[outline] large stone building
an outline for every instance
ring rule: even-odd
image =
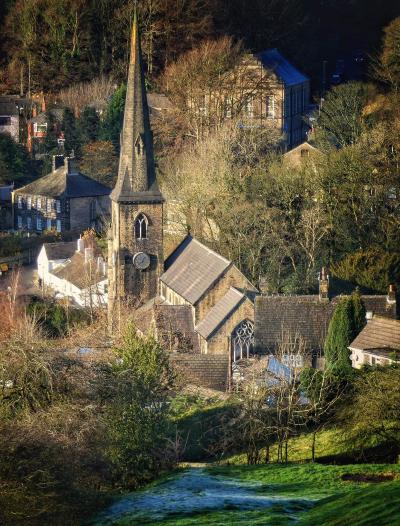
[[[55,230],[59,232],[71,231],[79,234],[84,230],[91,227],[100,228],[109,216],[110,202],[110,189],[98,182],[80,173],[77,167],[75,159],[61,156],[54,156],[52,172],[13,192],[14,228],[19,231],[36,232],[41,232],[45,230]]]
[[[254,55],[248,54],[233,68],[220,79],[216,88],[210,88],[206,86],[199,86],[190,93],[187,100],[188,111],[201,117],[201,122],[208,126],[217,125],[225,120],[236,117],[242,120],[243,126],[270,126],[278,131],[283,137],[284,144],[288,150],[300,144],[306,140],[308,127],[305,121],[305,116],[309,109],[310,87],[310,82],[308,78],[287,61],[277,49],[270,49]]]
[[[153,148],[137,24],[135,19],[132,36],[131,50],[118,177],[116,185],[111,194],[112,207],[108,262],[109,266],[109,285],[108,304],[110,327],[116,326],[122,303],[142,304],[135,317],[138,328],[143,332],[153,329],[160,339],[166,340],[172,351],[184,350],[186,373],[194,363],[196,372],[203,371],[206,378],[213,367],[220,372],[211,380],[213,385],[226,385],[233,333],[237,335],[237,348],[235,356],[246,357],[252,352],[253,324],[253,301],[256,290],[252,285],[232,263],[189,236],[181,244],[164,263],[163,250],[163,198],[157,186],[153,154]]]

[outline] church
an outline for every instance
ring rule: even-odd
[[[117,183],[111,194],[111,225],[108,245],[108,311],[110,328],[117,327],[121,305],[131,305],[135,310],[135,324],[141,332],[153,331],[159,339],[167,340],[176,361],[185,361],[184,368],[197,379],[203,376],[203,382],[212,387],[225,387],[231,360],[249,357],[253,350],[254,300],[257,290],[234,264],[191,237],[187,237],[165,261],[163,253],[163,213],[164,199],[157,184],[151,131],[137,20],[135,18],[132,34],[126,98]]]

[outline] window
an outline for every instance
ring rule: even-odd
[[[23,207],[23,201],[22,196],[18,196],[17,201],[17,203],[18,209],[22,209]]]
[[[22,229],[22,216],[18,216],[17,219],[18,229]]]
[[[51,199],[47,199],[47,212],[51,212],[53,207],[52,206],[52,201]]]
[[[32,229],[32,221],[31,217],[28,216],[27,219],[27,229],[30,230]]]
[[[38,217],[37,220],[37,230],[41,231],[42,229],[42,219]]]
[[[300,153],[302,158],[309,157],[310,155],[310,151],[308,149],[302,148],[304,149],[301,149]]]
[[[29,211],[32,207],[32,199],[29,195],[27,198],[27,208]]]
[[[56,211],[57,213],[61,213],[61,202],[62,201],[58,200],[56,202]]]
[[[274,119],[275,117],[275,97],[273,96],[267,96],[266,101],[266,115],[268,119]]]
[[[10,126],[11,124],[11,117],[9,116],[1,116],[0,119],[0,126]]]
[[[47,230],[51,230],[52,226],[52,220],[48,218],[47,221],[47,227],[46,225]]]
[[[249,320],[243,320],[236,328],[233,332],[231,337],[232,345],[233,362],[246,358],[249,358],[251,353],[252,353],[254,340],[254,324]]]
[[[253,116],[253,98],[248,98],[246,102],[246,113],[247,117],[252,118]]]
[[[61,232],[61,220],[57,219],[56,222],[56,226],[57,232]]]
[[[147,218],[144,214],[140,213],[137,217],[135,221],[135,235],[136,239],[147,239],[148,222]]]
[[[39,211],[41,208],[41,198],[39,197],[38,196],[36,206]]]
[[[232,116],[232,110],[233,102],[232,97],[225,97],[224,104],[224,117],[230,119]]]
[[[39,133],[46,133],[47,131],[47,123],[42,124],[34,123],[34,132]]]

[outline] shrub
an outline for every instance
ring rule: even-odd
[[[386,252],[376,249],[371,249],[364,251],[358,251],[347,256],[338,263],[331,266],[331,271],[334,276],[380,293],[386,293],[389,283],[400,282],[400,253],[392,253]]]

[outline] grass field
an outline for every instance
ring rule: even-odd
[[[122,498],[107,515],[96,524],[103,526],[121,526],[144,525],[165,526],[226,526],[238,524],[242,526],[272,525],[281,526],[291,524],[294,518],[302,525],[346,526],[381,526],[398,525],[400,521],[400,465],[388,464],[364,464],[340,466],[313,464],[272,464],[255,466],[219,466],[201,470],[191,469],[179,472],[144,490]],[[389,481],[377,483],[379,479],[394,479]]]

